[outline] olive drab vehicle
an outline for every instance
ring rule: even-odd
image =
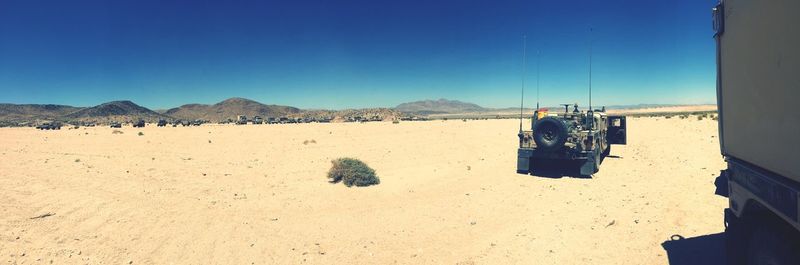
[[[612,144],[626,144],[626,116],[608,116],[603,109],[580,111],[577,104],[573,104],[573,108],[570,112],[570,104],[564,104],[565,108],[563,112],[553,113],[541,108],[533,113],[531,130],[523,130],[518,134],[519,142],[517,172],[523,174],[529,174],[542,163],[549,163],[559,161],[574,161],[580,169],[580,175],[589,176],[597,172],[604,157],[610,153]]]

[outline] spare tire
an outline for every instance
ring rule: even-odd
[[[533,137],[538,149],[551,151],[562,147],[566,141],[567,137],[567,129],[565,124],[560,120],[553,117],[545,117],[535,122],[536,124],[533,129]]]

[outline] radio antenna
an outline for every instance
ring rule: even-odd
[[[589,110],[592,111],[592,43],[592,33],[593,29],[590,26],[589,39]]]
[[[524,97],[524,92],[526,76],[525,74],[526,72],[526,35],[523,35],[523,48],[522,69],[522,81],[521,92],[520,111],[519,122],[520,120],[519,127],[519,131],[522,132],[523,115]]]
[[[537,91],[537,100],[536,109],[538,112],[539,107],[540,97],[539,89],[540,79],[540,52],[537,48],[537,60],[536,75],[537,81],[536,79]]]

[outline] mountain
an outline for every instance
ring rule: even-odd
[[[53,120],[64,115],[80,110],[82,108],[63,105],[43,104],[0,104],[0,121],[13,122],[21,122],[39,120]]]
[[[257,115],[263,118],[287,116],[301,112],[301,110],[293,107],[276,105],[266,105],[252,100],[241,98],[231,98],[213,105],[197,104],[189,104],[167,110],[164,114],[179,119],[193,120],[198,119],[216,122],[225,121],[229,119],[235,120],[237,115],[246,115],[249,119]]]
[[[130,121],[139,119],[143,119],[149,122],[154,122],[160,119],[169,119],[170,117],[158,113],[129,101],[112,101],[92,107],[84,108],[61,117],[63,119],[71,121]]]
[[[427,100],[404,103],[400,104],[394,108],[395,110],[406,113],[421,114],[425,115],[428,114],[456,113],[475,112],[485,111],[487,109],[472,103],[463,102],[456,100],[438,99],[440,100]]]

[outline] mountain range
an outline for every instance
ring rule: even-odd
[[[256,116],[277,118],[281,117],[304,118],[327,118],[337,121],[345,120],[350,117],[378,117],[384,120],[390,120],[401,117],[401,113],[389,108],[348,109],[344,110],[303,110],[289,106],[263,104],[259,102],[243,98],[231,98],[212,105],[202,104],[187,104],[182,106],[161,111],[154,111],[126,100],[109,102],[90,107],[76,107],[63,105],[41,104],[0,104],[0,126],[12,126],[30,124],[46,121],[79,122],[91,122],[106,123],[114,121],[119,122],[127,122],[142,119],[148,122],[155,122],[161,119],[170,120],[203,120],[213,122],[223,122],[236,119],[237,115],[244,115],[250,118]]]
[[[410,113],[424,115],[435,114],[456,113],[475,112],[486,111],[487,109],[476,104],[464,102],[456,100],[439,99],[437,100],[426,100],[404,103],[400,104],[394,108],[395,110],[406,113]]]
[[[163,114],[174,118],[186,120],[195,120],[224,121],[228,119],[233,119],[238,115],[245,115],[249,117],[257,116],[266,117],[276,117],[289,116],[303,112],[300,109],[288,106],[272,105],[267,105],[251,100],[243,98],[231,98],[212,105],[198,104],[187,104],[179,107],[166,110]]]
[[[91,107],[76,107],[63,105],[45,104],[0,104],[0,126],[14,126],[54,120],[58,121],[71,122],[75,121],[107,123],[112,121],[125,122],[142,119],[148,122],[155,122],[160,119],[171,120],[203,120],[213,122],[223,122],[235,119],[237,115],[268,117],[317,118],[324,118],[340,121],[356,117],[372,118],[377,117],[384,120],[390,120],[406,116],[449,115],[447,114],[516,112],[518,108],[485,108],[473,103],[445,99],[416,101],[400,104],[393,108],[377,108],[334,110],[304,110],[290,106],[274,105],[267,105],[253,100],[242,98],[230,98],[215,104],[188,104],[166,110],[154,111],[126,100],[109,102]],[[619,109],[674,106],[661,104],[640,104],[630,105],[609,106],[608,109]],[[553,107],[558,110],[564,107]],[[526,113],[533,110],[525,109]]]

